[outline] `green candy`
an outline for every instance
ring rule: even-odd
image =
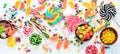
[[[36,46],[40,45],[42,41],[42,38],[39,34],[35,33],[33,34],[29,37],[29,41],[31,45]]]
[[[84,26],[81,27],[83,31],[85,28]]]
[[[46,38],[49,38],[50,37],[49,34],[48,34],[44,32],[42,32]]]
[[[0,26],[0,36],[5,30],[4,26]]]
[[[89,28],[87,29],[92,30],[92,27],[90,26],[87,27]]]
[[[81,27],[76,28],[79,30],[81,30]]]
[[[83,38],[83,35],[81,34],[80,33],[79,38]]]

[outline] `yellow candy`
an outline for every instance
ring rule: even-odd
[[[90,4],[87,2],[83,2],[84,3],[81,5],[85,6],[89,11],[90,9]]]
[[[12,37],[8,37],[7,42],[7,46],[11,47],[9,48],[14,48],[16,44],[16,42],[15,38],[11,36]]]
[[[115,33],[109,29],[102,32],[102,37],[101,38],[104,43],[113,43],[113,42],[115,39]]]
[[[70,0],[69,3],[70,7],[73,9],[74,9],[74,5],[75,5],[73,0]]]
[[[31,7],[29,7],[31,6],[27,7],[26,11],[26,15],[29,16],[31,11]]]
[[[18,8],[21,2],[21,1],[18,0],[15,4],[15,8]]]
[[[31,3],[31,0],[27,0],[26,4],[27,4],[28,7]]]

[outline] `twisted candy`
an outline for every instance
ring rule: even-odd
[[[115,7],[110,4],[107,4],[103,5],[100,9],[100,16],[104,19],[109,20],[116,15],[116,11]]]

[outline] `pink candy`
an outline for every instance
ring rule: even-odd
[[[90,45],[86,47],[86,51],[85,49],[86,54],[98,54],[98,50],[96,46],[94,45]]]
[[[29,28],[25,26],[24,28],[23,26],[23,33],[26,35],[28,35],[33,32],[33,28]]]
[[[78,25],[82,24],[83,20],[78,17],[79,16],[69,15],[71,16],[67,16],[67,20],[66,21],[68,30],[71,32],[75,31],[75,29],[76,29]]]
[[[38,0],[39,3],[42,4],[47,0]]]

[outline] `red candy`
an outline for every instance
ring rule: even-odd
[[[98,50],[96,46],[94,45],[90,45],[86,47],[85,52],[87,54],[98,54]]]

